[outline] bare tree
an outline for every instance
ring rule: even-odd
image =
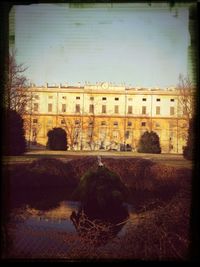
[[[68,144],[71,150],[73,150],[77,147],[82,150],[86,148],[87,149],[94,150],[99,148],[102,149],[119,149],[120,145],[123,141],[124,135],[120,132],[118,124],[114,124],[114,121],[107,115],[102,122],[96,113],[95,114],[94,110],[86,114],[71,118],[64,115],[59,115],[62,119],[62,128],[66,129],[68,140]],[[97,106],[99,104],[95,102],[94,106]],[[82,110],[80,114],[84,114]],[[115,126],[110,126],[113,124]],[[107,111],[110,112],[112,111]]]
[[[83,128],[86,128],[87,134],[87,143],[90,149],[90,150],[94,150],[96,145],[96,141],[95,141],[97,138],[96,127],[96,123],[95,116],[93,113],[90,117],[89,115],[88,121],[88,125]]]
[[[185,145],[187,139],[190,138],[187,131],[191,120],[193,118],[194,114],[195,107],[194,102],[195,92],[195,88],[189,77],[184,77],[184,76],[180,74],[179,77],[179,83],[177,87],[178,93],[178,107],[181,117],[183,114],[183,118],[185,121],[180,122],[179,124],[177,120],[177,137],[180,141],[180,143],[182,139],[182,149]],[[173,147],[173,143],[170,137],[170,146]],[[177,146],[177,151],[178,149],[178,144]]]
[[[93,150],[95,146],[95,139],[96,135],[95,128],[95,116],[89,116],[87,120],[83,121],[80,117],[74,117],[73,119],[67,118],[63,115],[62,116],[62,128],[63,128],[67,131],[68,144],[71,150],[73,150],[80,145],[81,150],[82,149],[83,143],[83,139],[87,139],[84,141],[87,143],[91,150]],[[86,136],[83,135],[85,134]]]
[[[184,76],[180,74],[179,77],[179,83],[177,87],[177,89],[179,92],[179,98],[178,96],[179,102],[179,106],[183,113],[186,117],[188,121],[192,118],[194,111],[194,91],[195,89],[190,80],[189,77],[184,77]]]
[[[6,86],[4,94],[4,105],[6,108],[14,110],[21,114],[23,114],[26,110],[27,103],[29,102],[31,97],[29,93],[28,95],[26,92],[28,81],[24,74],[27,68],[22,64],[17,64],[16,59],[15,60],[16,53],[14,52],[10,52],[8,60],[8,73]]]
[[[80,139],[81,127],[81,122],[79,117],[72,119],[74,120],[66,119],[64,115],[62,116],[61,114],[62,120],[62,129],[63,127],[66,131],[68,140],[68,144],[71,150],[74,150],[75,146],[78,145],[79,139]]]
[[[38,134],[41,128],[42,127],[40,123],[36,123],[38,124],[34,124],[32,128],[32,141],[34,145],[35,143],[36,145],[37,141]]]

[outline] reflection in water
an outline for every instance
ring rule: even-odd
[[[34,257],[50,257],[58,255],[65,255],[69,248],[70,237],[76,238],[77,234],[73,224],[70,220],[70,215],[72,211],[78,209],[79,202],[63,201],[57,205],[57,207],[51,210],[40,210],[33,208],[29,206],[26,206],[12,210],[8,227],[9,249],[10,257],[23,257],[27,258]]]
[[[35,209],[44,211],[49,210],[51,210],[55,208],[59,205],[59,203],[66,200],[66,196],[70,195],[68,194],[70,193],[65,190],[67,189],[57,188],[55,191],[55,188],[47,188],[46,190],[36,189],[32,190],[28,189],[24,190],[17,191],[19,190],[13,190],[10,194],[10,199],[11,209],[15,208],[19,208],[24,205],[27,205]]]
[[[62,201],[64,202],[59,203],[56,208],[50,210],[46,210],[46,211],[36,209],[29,206],[25,206],[24,208],[16,209],[13,211],[12,215],[16,222],[24,223],[22,224],[25,226],[32,227],[33,229],[38,227],[46,230],[54,228],[55,231],[55,229],[62,230],[70,232],[75,232],[75,229],[73,225],[70,220],[70,216],[73,210],[78,210],[79,202],[66,201]]]
[[[69,245],[77,244],[78,240],[77,237],[81,238],[84,237],[84,241],[91,242],[92,245],[100,245],[104,244],[119,233],[125,223],[125,222],[120,223],[117,225],[107,221],[108,222],[97,220],[91,220],[82,212],[81,216],[80,202],[68,201],[63,201],[58,204],[56,208],[49,210],[41,210],[27,206],[15,209],[11,212],[11,220],[9,226],[9,238],[11,241],[12,245],[9,249],[13,257],[19,256],[28,257],[35,257],[39,256],[44,257],[52,255],[66,255],[67,251],[72,248]],[[75,221],[73,214],[79,214],[79,221]]]

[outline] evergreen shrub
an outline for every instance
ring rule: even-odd
[[[159,137],[156,132],[151,131],[151,132],[146,131],[141,137],[139,141],[138,150],[139,153],[147,153],[160,154],[161,152],[160,142]]]

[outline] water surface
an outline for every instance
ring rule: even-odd
[[[70,246],[78,236],[78,234],[70,218],[72,211],[78,211],[79,205],[80,207],[80,202],[72,201],[61,201],[56,207],[51,209],[45,210],[40,210],[32,207],[28,205],[24,205],[19,208],[13,209],[11,213],[11,217],[9,225],[9,236],[11,241],[11,245],[10,249],[12,252],[11,254],[15,257],[59,257],[63,257],[67,252]],[[121,227],[123,228],[117,234],[119,237],[125,233],[125,227]],[[130,213],[133,212],[131,204],[127,206]]]

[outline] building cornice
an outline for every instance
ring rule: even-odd
[[[70,87],[32,87],[27,88],[29,92],[33,92],[60,93],[77,93],[96,94],[110,94],[129,95],[180,95],[180,94],[179,90],[155,89],[147,89],[143,90],[132,88],[134,89],[115,90],[114,88],[110,89],[92,89],[81,87],[72,87],[68,86]]]

